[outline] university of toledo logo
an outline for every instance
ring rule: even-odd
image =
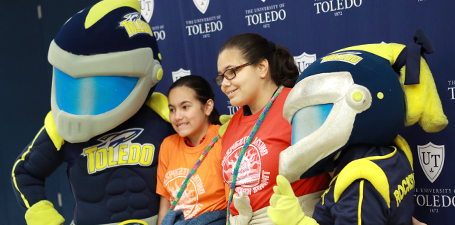
[[[179,78],[190,75],[191,73],[191,71],[189,70],[185,70],[182,68],[181,68],[177,71],[172,71],[172,74],[173,82],[177,81]]]
[[[297,68],[298,66],[299,73],[303,72],[309,65],[315,61],[316,61],[316,54],[308,54],[304,52],[299,56],[294,57],[294,61],[295,61]]]
[[[134,36],[134,35],[143,33],[144,34],[148,34],[153,37],[153,32],[150,27],[148,23],[142,20],[141,19],[141,14],[137,12],[133,12],[135,13],[129,13],[124,16],[125,20],[121,21],[119,24],[120,27],[124,27],[130,37]]]
[[[129,165],[150,166],[152,163],[155,150],[155,145],[148,143],[133,143],[132,141],[138,137],[143,132],[143,128],[133,128],[122,131],[108,134],[96,140],[102,143],[100,143],[83,149],[82,155],[87,158],[87,170],[88,174],[93,174],[106,169],[116,167]]]
[[[429,180],[433,183],[438,177],[442,171],[445,157],[444,145],[435,145],[430,142],[425,145],[417,145],[419,161],[422,168],[425,174]]]
[[[151,18],[153,14],[154,8],[154,0],[139,0],[141,7],[141,13],[145,20],[149,23]]]
[[[202,14],[206,14],[205,13],[208,7],[210,0],[193,0],[193,1],[195,5]]]

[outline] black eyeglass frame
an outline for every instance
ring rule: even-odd
[[[236,71],[240,70],[242,68],[253,64],[252,62],[248,62],[246,63],[232,68],[226,69],[223,73],[223,74],[219,75],[214,79],[215,83],[219,86],[221,86],[224,79],[225,77],[227,80],[231,80],[235,78],[236,76]],[[234,75],[233,74],[232,78],[228,78],[225,74],[228,71],[232,71]]]

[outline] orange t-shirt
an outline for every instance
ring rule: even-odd
[[[224,190],[224,182],[221,173],[221,140],[218,140],[206,156],[197,170],[188,183],[174,210],[182,210],[186,219],[193,218],[205,212],[219,210],[226,210],[227,206]],[[206,148],[217,135],[220,126],[211,124],[208,129],[205,140],[199,145],[194,147],[190,147],[185,144],[184,139],[177,134],[172,135],[168,137],[162,142],[159,155],[159,162],[157,170],[157,185],[156,190],[158,194],[165,197],[172,203],[176,197],[182,184],[193,167]]]

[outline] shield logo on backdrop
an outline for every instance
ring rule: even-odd
[[[195,5],[202,14],[204,14],[206,11],[208,7],[210,0],[193,0],[193,1]]]
[[[182,68],[181,68],[177,71],[172,71],[172,75],[173,81],[174,82],[180,78],[184,76],[190,75],[191,73],[191,71],[189,70],[185,70]]]
[[[444,145],[436,145],[430,142],[425,145],[417,145],[419,160],[421,166],[425,174],[429,180],[433,183],[437,179],[441,172],[443,168],[445,157],[445,152]]]
[[[315,61],[316,61],[316,54],[308,54],[304,52],[299,56],[294,57],[294,61],[295,61],[297,68],[298,66],[299,73],[303,72],[309,65]]]
[[[154,0],[139,0],[141,7],[141,13],[144,18],[145,19],[147,23],[149,23],[151,18],[153,14],[154,8]]]

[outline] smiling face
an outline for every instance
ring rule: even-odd
[[[175,131],[182,137],[187,137],[194,146],[198,145],[200,140],[205,136],[209,125],[208,117],[213,109],[212,100],[203,105],[200,101],[196,99],[194,90],[185,86],[180,86],[172,89],[169,93],[168,100],[169,98],[170,121]]]
[[[221,86],[222,91],[230,100],[231,105],[235,106],[254,105],[258,98],[259,90],[262,89],[261,84],[263,84],[263,79],[261,79],[265,73],[260,69],[262,61],[257,65],[252,65],[246,66],[236,71],[236,76],[230,80],[224,79]],[[227,69],[236,67],[243,64],[248,63],[240,50],[233,48],[223,50],[219,55],[217,64],[218,70],[218,74],[223,74]]]

